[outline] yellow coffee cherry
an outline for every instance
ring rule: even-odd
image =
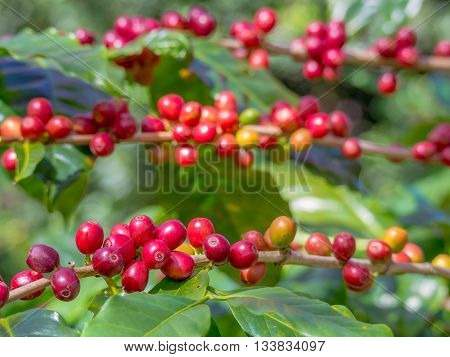
[[[258,145],[259,143],[259,134],[256,132],[250,129],[244,128],[242,128],[237,131],[236,136],[236,141],[239,146],[243,148],[250,148]]]
[[[280,216],[275,219],[271,224],[269,228],[269,233],[270,239],[272,244],[278,248],[288,248],[294,239],[296,234],[297,228],[295,221],[291,218],[286,216]]]
[[[439,268],[443,268],[450,269],[450,256],[447,254],[438,254],[432,261],[432,265]]]
[[[395,253],[399,253],[405,246],[408,241],[408,236],[407,231],[399,227],[394,226],[389,228],[385,231],[385,232],[382,238],[391,248],[394,254]]]
[[[293,149],[299,152],[303,151],[310,147],[313,141],[313,138],[309,130],[303,128],[299,128],[295,132],[291,134],[290,139],[290,144]]]

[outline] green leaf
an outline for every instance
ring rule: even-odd
[[[161,294],[161,293],[177,295],[186,297],[198,300],[205,296],[207,289],[209,285],[209,276],[207,271],[201,270],[199,273],[187,280],[181,282],[173,280],[169,278],[165,278],[153,288],[150,292],[152,294]]]
[[[110,297],[92,321],[88,322],[82,333],[82,336],[130,336],[149,337],[153,336],[166,337],[197,337],[206,336],[210,328],[211,317],[209,307],[200,301],[196,301],[180,296],[165,294],[152,295],[141,293],[136,293],[128,295]]]
[[[18,164],[14,180],[18,182],[32,175],[35,170],[37,166],[43,159],[45,155],[45,146],[40,142],[32,142],[26,141],[22,143],[18,143],[14,144],[14,149],[17,155]]]
[[[69,327],[62,317],[57,312],[41,309],[32,309],[25,312],[15,314],[2,319],[0,319],[0,337],[62,337],[74,337],[79,335],[77,331]]]
[[[228,304],[239,323],[246,333],[252,336],[272,337],[285,336],[293,337],[300,336],[392,336],[392,331],[385,325],[373,325],[361,322],[345,316],[326,303],[316,300],[297,295],[286,289],[278,288],[269,288],[247,289],[227,296],[223,298]]]
[[[7,117],[16,115],[15,111],[8,105],[2,100],[0,98],[0,122],[7,118]]]

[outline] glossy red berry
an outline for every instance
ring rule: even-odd
[[[335,136],[344,137],[348,135],[349,131],[349,120],[347,116],[344,112],[340,111],[334,111],[329,114],[329,118],[331,126],[332,131]]]
[[[429,141],[433,142],[435,144],[438,151],[441,151],[447,147],[450,146],[450,124],[448,123],[443,123],[434,127],[430,132],[427,137]]]
[[[425,261],[425,258],[424,253],[420,246],[414,243],[408,242],[402,250],[402,252],[406,254],[411,260],[411,262],[416,263],[421,263]]]
[[[244,149],[245,148],[240,148],[235,154],[235,164],[241,168],[247,168],[251,166],[253,164],[254,160],[254,155],[252,151]]]
[[[142,119],[141,126],[142,132],[154,132],[165,131],[165,126],[161,119],[155,117],[147,116]]]
[[[434,56],[449,57],[450,55],[450,41],[448,40],[440,40],[436,45],[433,51]]]
[[[245,46],[250,48],[252,47],[256,47],[260,45],[260,38],[258,33],[258,29],[252,24],[248,23],[244,23],[244,25],[240,27],[240,30],[236,32],[235,37]]]
[[[75,36],[78,41],[81,45],[90,45],[94,43],[95,39],[95,38],[94,34],[90,31],[84,28],[80,28],[75,31]]]
[[[117,109],[112,101],[107,100],[98,103],[93,107],[92,115],[98,126],[103,127],[110,127],[115,121],[118,114]]]
[[[0,281],[0,309],[5,305],[9,298],[9,289],[7,285],[2,281]]]
[[[117,233],[112,233],[105,241],[103,245],[105,247],[110,248],[120,254],[123,260],[123,264],[126,265],[135,258],[136,254],[136,250],[134,242],[132,238],[128,235]]]
[[[396,54],[396,59],[402,64],[406,66],[412,66],[416,64],[418,60],[419,56],[419,54],[417,50],[413,47],[405,47],[400,49],[399,49]]]
[[[253,19],[253,23],[256,28],[260,31],[264,33],[267,33],[271,31],[276,24],[277,19],[276,14],[276,12],[271,8],[265,7],[261,7],[256,13]]]
[[[138,292],[142,291],[146,288],[148,281],[149,273],[147,268],[143,261],[133,261],[127,265],[122,275],[122,286],[125,291],[129,293],[134,292]]]
[[[89,144],[90,149],[93,154],[100,157],[104,157],[110,155],[114,151],[115,145],[113,138],[110,134],[104,132],[100,132],[95,134],[92,138]]]
[[[173,219],[165,222],[158,226],[155,234],[155,238],[164,241],[172,251],[179,246],[185,241],[187,233],[186,227],[178,220]]]
[[[440,152],[440,159],[442,163],[448,166],[450,166],[450,146],[444,149]]]
[[[397,87],[397,79],[395,73],[390,72],[386,72],[381,75],[378,80],[378,89],[381,94],[389,94],[395,92],[395,91]]]
[[[241,269],[240,276],[241,281],[247,285],[255,285],[259,283],[264,277],[266,273],[267,267],[266,269],[266,264],[261,262],[258,262],[246,269],[242,270]]]
[[[236,97],[234,93],[230,91],[225,91],[218,93],[215,97],[215,107],[219,110],[227,109],[230,110],[236,110],[237,108],[237,101]]]
[[[23,286],[27,285],[44,277],[42,274],[31,270],[26,270],[20,272],[13,276],[11,280],[10,286],[12,291]],[[38,297],[43,293],[45,289],[41,289],[26,296],[20,299],[23,300],[31,300]]]
[[[166,119],[174,121],[178,120],[181,112],[182,107],[184,103],[183,99],[181,96],[174,94],[169,94],[160,98],[157,103],[157,108],[159,113]]]
[[[308,253],[312,255],[327,256],[331,255],[332,251],[332,246],[330,241],[328,237],[321,233],[316,232],[310,235],[306,241],[305,248]]]
[[[356,246],[356,241],[353,235],[349,233],[343,232],[336,235],[333,241],[332,248],[333,253],[336,258],[337,259],[342,262],[346,262],[352,257],[355,252]]]
[[[198,6],[194,7],[190,10],[188,15],[189,27],[194,33],[197,36],[203,37],[207,36],[213,32],[216,26],[216,21],[213,15],[211,15],[208,11]]]
[[[311,115],[316,113],[320,111],[320,103],[318,98],[314,96],[310,95],[306,95],[301,98],[298,104],[299,115],[300,115],[303,121],[304,121]]]
[[[118,116],[113,124],[111,129],[113,134],[119,139],[127,139],[133,137],[137,130],[137,124],[135,118],[131,114],[127,113],[123,113],[118,115]]]
[[[16,170],[17,164],[17,155],[14,150],[15,149],[9,148],[2,155],[2,166],[8,171],[13,172]]]
[[[216,123],[217,120],[218,112],[217,108],[216,108],[212,106],[203,106],[202,108],[200,120],[200,123]]]
[[[344,267],[342,271],[342,275],[346,285],[350,290],[360,292],[368,290],[371,287],[373,278],[369,270],[365,267],[361,265],[354,263],[348,262]]]
[[[397,49],[396,43],[397,42],[387,37],[382,37],[380,38],[379,38],[375,45],[375,47],[377,51],[381,56],[386,57],[395,57]]]
[[[392,261],[397,264],[400,263],[410,263],[412,262],[411,259],[405,252],[401,251],[401,252],[394,254],[392,254]]]
[[[130,235],[134,242],[136,247],[139,247],[144,245],[149,241],[155,238],[156,227],[153,222],[148,216],[144,215],[138,215],[133,218],[130,222],[129,227]]]
[[[405,27],[398,29],[395,36],[395,40],[398,48],[411,47],[412,47],[416,44],[417,38],[416,32],[412,29],[408,27]]]
[[[127,224],[121,223],[117,223],[119,224],[114,225],[111,230],[110,232],[110,236],[115,234],[119,234],[129,236],[130,238],[129,227]]]
[[[257,262],[258,258],[258,251],[255,245],[249,241],[241,240],[231,245],[229,255],[229,261],[232,266],[237,269],[246,269],[250,268],[253,264]]]
[[[123,258],[118,249],[115,249],[111,247],[104,247],[99,249],[93,254],[92,261],[93,268],[96,273],[103,276],[108,277],[112,277],[117,275],[121,273],[124,267],[125,262]]]
[[[52,271],[59,266],[60,262],[60,258],[58,252],[53,248],[49,246],[42,244],[33,245],[29,251],[26,262],[30,269],[40,273],[48,273]]]
[[[181,14],[176,11],[167,11],[162,15],[161,20],[161,26],[167,28],[181,30],[188,28],[188,24],[186,20]]]
[[[324,23],[319,21],[314,21],[316,22],[312,22],[307,26],[306,33],[308,37],[311,37],[316,36],[320,38],[324,38],[326,35],[326,27]]]
[[[255,245],[258,251],[264,251],[269,250],[267,245],[264,239],[262,234],[260,232],[252,230],[247,232],[242,236],[242,240],[251,242]]]
[[[330,129],[330,123],[328,115],[324,113],[320,112],[318,112],[308,117],[305,123],[305,127],[309,130],[314,138],[319,138],[324,136],[328,134]]]
[[[303,75],[306,79],[311,80],[316,79],[320,77],[322,73],[322,65],[318,62],[316,60],[310,59],[304,63],[302,71]]]
[[[203,242],[205,238],[215,233],[214,224],[207,218],[193,218],[189,223],[187,227],[187,233],[188,239],[192,247],[199,248],[203,246]]]
[[[37,140],[41,139],[45,132],[45,126],[44,122],[40,119],[36,117],[26,116],[28,117],[23,118],[21,122],[21,131],[23,138],[33,141],[37,141]]]
[[[202,112],[202,108],[200,104],[199,103],[194,101],[191,101],[184,104],[181,109],[179,117],[179,121],[184,124],[190,127],[196,126],[199,123]]]
[[[171,253],[171,250],[165,241],[159,239],[155,239],[150,241],[143,246],[141,256],[143,261],[148,269],[160,269],[168,260]]]
[[[192,132],[192,136],[194,140],[198,143],[208,143],[213,141],[216,135],[216,126],[210,123],[201,123],[199,124],[193,128]]]
[[[342,144],[341,148],[341,152],[346,158],[351,159],[355,159],[359,157],[362,153],[362,150],[358,139],[352,138],[347,138]]]
[[[325,44],[326,48],[330,49],[331,48],[340,48],[345,44],[346,40],[346,36],[345,25],[333,25],[333,23],[329,23],[327,27],[327,33],[325,37]]]
[[[338,67],[342,65],[344,63],[345,57],[344,52],[340,49],[335,48],[331,48],[326,50],[322,53],[322,63],[326,66],[334,67]]]
[[[0,127],[0,136],[3,138],[14,139],[18,139],[22,137],[21,128],[21,118],[12,116],[6,118],[1,122]]]
[[[126,41],[125,39],[114,31],[110,31],[106,32],[103,38],[103,43],[106,48],[110,48],[119,49],[123,47],[125,45]]]
[[[72,122],[70,119],[64,116],[56,115],[58,116],[53,116],[47,123],[45,127],[50,136],[55,139],[67,137],[71,132],[73,127]]]
[[[198,158],[198,152],[196,148],[189,144],[182,144],[175,147],[175,161],[181,166],[189,166],[193,165],[197,162]]]
[[[319,36],[310,36],[312,37],[307,37],[305,40],[305,44],[309,58],[312,59],[319,61],[321,60],[323,52],[325,51],[325,45],[323,39],[318,37]]]
[[[93,134],[97,133],[98,129],[98,126],[96,122],[93,118],[91,114],[90,113],[88,114],[84,114],[78,115],[73,118],[73,131],[78,134],[84,135]]]
[[[252,68],[259,69],[265,69],[269,68],[269,65],[270,61],[268,52],[263,49],[259,48],[254,50],[250,53],[249,60],[249,64]]]
[[[92,254],[98,249],[102,246],[103,242],[104,234],[103,229],[100,224],[92,221],[87,221],[82,224],[77,230],[75,239],[78,250],[83,254]]]
[[[223,264],[227,262],[230,251],[230,244],[228,240],[223,236],[219,234],[212,234],[204,239],[203,244],[204,253],[209,260],[213,262],[217,265]]]
[[[186,142],[190,139],[192,135],[190,127],[184,124],[180,123],[179,124],[175,124],[172,129],[172,135],[174,140],[179,143]]]
[[[295,131],[299,125],[298,120],[299,122],[299,113],[295,107],[289,106],[283,106],[278,108],[273,111],[271,117],[273,124],[277,126],[285,132],[288,133]]]
[[[161,269],[161,272],[171,279],[178,280],[184,280],[190,277],[193,272],[195,267],[195,263],[193,259],[190,255],[183,252],[173,251],[170,255],[168,260]]]
[[[431,159],[435,154],[437,152],[435,144],[429,141],[422,141],[417,143],[412,147],[411,152],[414,158],[418,160],[425,161]]]
[[[119,35],[124,37],[125,38],[130,39],[131,36],[130,36],[132,24],[132,18],[129,16],[120,16],[115,20],[114,25],[114,29],[117,33]]]
[[[232,155],[237,151],[238,147],[234,135],[229,133],[225,133],[218,137],[216,143],[216,149],[218,154],[223,157],[227,157]]]
[[[74,300],[78,296],[80,289],[80,282],[78,277],[73,269],[65,267],[59,269],[52,275],[51,280],[51,287],[54,294],[56,298],[62,301],[68,302]]]
[[[371,240],[367,246],[366,250],[366,254],[369,259],[373,262],[386,262],[390,260],[392,255],[392,250],[390,246],[385,242],[381,240]]]
[[[34,117],[41,120],[43,123],[47,123],[53,115],[53,110],[51,102],[45,98],[38,97],[32,99],[27,106],[27,116]]]
[[[223,109],[218,111],[216,123],[224,132],[235,132],[239,126],[238,115],[237,111],[228,109]],[[204,123],[211,126],[213,126],[209,123]]]
[[[324,66],[322,70],[322,77],[325,81],[330,82],[335,82],[340,76],[341,75],[340,68],[327,66]]]

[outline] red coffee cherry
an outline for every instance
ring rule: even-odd
[[[190,139],[192,135],[190,127],[184,124],[180,123],[181,124],[175,124],[172,129],[172,135],[174,140],[179,143],[186,142]]]
[[[318,138],[326,136],[329,132],[330,128],[330,123],[328,115],[325,113],[320,112],[309,116],[305,123],[305,127],[309,130],[314,138]]]
[[[86,114],[83,114],[73,117],[73,131],[77,133],[78,134],[84,135],[93,134],[97,133],[98,129],[98,125],[97,124],[90,113]]]
[[[241,270],[240,274],[240,278],[243,283],[247,285],[255,285],[259,283],[264,277],[266,273],[266,264],[261,262],[258,262],[253,265],[247,269]]]
[[[0,309],[5,305],[9,298],[9,289],[7,285],[2,281],[0,281]]]
[[[277,126],[285,132],[289,133],[295,131],[298,127],[299,113],[295,107],[289,106],[283,106],[273,110],[271,117],[273,124]]]
[[[390,246],[385,242],[381,240],[371,240],[367,246],[366,250],[366,254],[369,259],[373,262],[386,262],[390,260],[392,255],[392,250]]]
[[[186,29],[188,28],[188,24],[186,20],[181,14],[176,11],[167,11],[162,15],[161,20],[161,26],[167,28],[181,30]]]
[[[124,46],[126,42],[124,38],[123,38],[118,34],[114,31],[109,31],[104,34],[103,41],[103,43],[106,48],[120,49]]]
[[[21,128],[21,118],[12,116],[13,117],[8,117],[3,120],[0,125],[0,135],[2,138],[13,139],[19,139],[22,137]]]
[[[326,256],[330,256],[332,252],[332,246],[330,241],[328,237],[321,233],[316,232],[310,235],[307,240],[305,246],[306,251],[311,255]]]
[[[260,31],[264,33],[267,33],[271,31],[276,24],[277,19],[276,12],[271,8],[265,7],[261,7],[256,13],[253,19],[253,23],[256,28]]]
[[[412,262],[411,259],[405,252],[402,251],[398,253],[392,255],[392,261],[397,264],[400,263],[410,263]]]
[[[362,150],[358,139],[352,138],[347,138],[343,143],[341,148],[341,152],[346,158],[351,159],[355,159],[359,157],[362,153]]]
[[[216,21],[214,17],[209,12],[202,8],[198,6],[191,8],[188,15],[189,27],[194,33],[196,36],[205,37],[212,33],[216,26]]]
[[[98,126],[103,127],[110,127],[115,121],[118,114],[115,106],[112,101],[106,100],[108,101],[102,101],[96,104],[93,109],[92,115]]]
[[[134,292],[138,292],[143,291],[146,287],[148,282],[149,272],[145,264],[141,261],[133,261],[126,266],[121,279],[123,289],[129,293]]]
[[[325,66],[324,65],[322,72],[322,77],[325,81],[332,82],[336,81],[340,76],[341,74],[340,69],[335,67]]]
[[[250,53],[249,60],[249,64],[252,68],[259,69],[265,69],[269,68],[269,65],[270,61],[268,52],[263,49],[259,48],[254,50]]]
[[[216,135],[216,126],[210,123],[201,123],[199,124],[193,128],[192,132],[192,136],[194,140],[198,143],[208,143],[213,141]]]
[[[13,149],[9,147],[2,155],[2,166],[8,171],[13,172],[16,170],[17,164],[17,155]]]
[[[448,40],[440,40],[436,45],[433,51],[434,56],[449,57],[450,55],[450,41]]]
[[[45,98],[38,97],[31,99],[27,106],[27,116],[34,117],[41,120],[43,123],[47,123],[53,115],[53,110],[51,102]]]
[[[436,151],[436,147],[433,142],[427,141],[423,141],[416,143],[412,148],[411,153],[414,158],[421,161],[425,161],[431,159],[435,154],[437,150]]]
[[[402,250],[402,252],[406,254],[410,259],[412,263],[421,263],[425,261],[425,257],[422,249],[417,244],[409,242],[405,246]]]
[[[415,45],[417,40],[417,36],[414,30],[408,27],[404,27],[399,29],[398,29],[395,36],[395,40],[398,48],[411,47]]]
[[[129,39],[132,25],[132,18],[129,16],[120,16],[115,20],[114,25],[114,29],[117,33],[119,35],[124,37],[125,38]]]
[[[16,289],[29,284],[40,279],[44,277],[42,274],[31,270],[26,270],[20,272],[13,276],[10,283],[11,289],[12,290]],[[20,299],[23,300],[30,300],[34,299],[38,297],[43,293],[45,289],[41,289],[26,296]]]
[[[260,40],[257,28],[254,25],[247,22],[242,22],[242,23],[239,28],[239,29],[240,30],[235,33],[235,38],[239,40],[245,46],[250,48],[253,47],[258,47],[260,44]]]
[[[78,277],[73,269],[65,267],[59,269],[52,275],[51,280],[51,287],[54,294],[56,298],[62,301],[68,302],[74,300],[78,296],[80,289],[80,282]]]
[[[317,97],[310,95],[306,95],[301,98],[298,104],[298,107],[299,113],[303,121],[304,121],[311,115],[316,113],[320,111],[320,105],[319,100]]]
[[[182,145],[177,145],[175,149],[175,160],[178,164],[179,165],[183,167],[185,166],[189,166],[193,165],[197,162],[198,158],[198,152],[196,148],[189,144],[180,144]]]
[[[448,166],[450,166],[450,146],[444,149],[440,152],[440,159],[442,163]]]
[[[32,141],[36,141],[41,139],[45,132],[45,127],[44,122],[40,119],[36,117],[26,116],[28,117],[23,118],[21,122],[21,132],[24,139],[27,139]]]
[[[161,267],[161,272],[168,277],[174,280],[184,280],[190,277],[193,272],[195,267],[195,263],[193,259],[190,255],[183,252],[173,251],[170,255],[168,260],[162,268]]]
[[[36,244],[31,247],[28,254],[26,261],[27,265],[33,270],[40,273],[48,273],[52,271],[59,266],[60,262],[60,258],[58,252],[53,248],[49,246],[42,244]]]
[[[161,115],[163,117],[169,120],[174,121],[178,120],[181,112],[182,107],[184,103],[183,99],[181,96],[174,94],[169,94],[160,98],[157,103],[157,107],[158,111]]]
[[[97,250],[93,255],[92,260],[92,264],[94,269],[97,274],[107,277],[112,277],[117,275],[121,273],[124,267],[125,263],[123,258],[118,249],[115,249],[111,247],[104,247]]]
[[[92,221],[87,221],[80,226],[77,231],[75,239],[78,250],[83,254],[92,254],[98,249],[102,246],[104,235],[103,229],[100,224]]]
[[[333,253],[336,258],[337,259],[342,262],[346,262],[352,257],[355,252],[356,248],[356,241],[353,235],[349,233],[343,232],[336,235],[333,241],[332,248]]]
[[[110,232],[110,236],[115,234],[119,234],[123,235],[130,236],[129,230],[129,226],[127,224],[121,223],[117,223],[119,224],[114,225],[111,230]]]
[[[203,242],[205,238],[215,233],[214,224],[207,218],[193,218],[189,223],[187,227],[187,234],[190,245],[195,248],[199,248],[203,246]]]
[[[155,238],[156,227],[153,222],[148,216],[144,215],[138,215],[133,218],[130,222],[129,227],[130,235],[134,242],[136,247],[144,246],[147,242]]]
[[[248,241],[254,244],[258,251],[265,251],[269,250],[267,245],[262,234],[257,231],[254,230],[246,232],[242,237],[242,240],[247,241]]]
[[[223,157],[227,157],[232,155],[237,151],[238,147],[234,134],[226,133],[218,137],[216,143],[216,149],[218,154]]]
[[[241,168],[247,168],[253,164],[254,158],[253,152],[249,150],[243,149],[245,148],[240,148],[235,154],[235,164]]]
[[[378,91],[382,94],[389,94],[395,92],[397,85],[397,79],[395,73],[387,72],[381,75],[378,80]]]
[[[274,148],[278,142],[278,138],[274,136],[261,134],[260,136],[259,134],[259,148],[265,150],[269,150]]]
[[[171,253],[171,250],[165,241],[159,239],[155,239],[145,244],[142,250],[141,257],[142,255],[142,260],[145,264],[148,269],[160,269],[168,260]]]
[[[346,41],[346,37],[345,24],[339,21],[330,21],[327,26],[327,33],[325,37],[325,44],[326,48],[340,48],[344,45]]]
[[[121,113],[116,119],[111,128],[112,132],[117,138],[122,140],[127,139],[133,137],[137,130],[137,124],[135,118],[131,114],[127,113]]]
[[[350,126],[349,124],[349,120],[347,116],[344,112],[340,111],[334,111],[329,114],[329,118],[331,126],[332,131],[335,136],[344,137],[348,135]]]
[[[427,137],[427,139],[435,144],[438,151],[442,151],[443,150],[448,146],[450,146],[450,124],[448,123],[441,123],[443,124],[439,124],[432,129],[429,133]]]
[[[250,268],[253,264],[257,262],[258,258],[258,251],[255,245],[249,241],[245,241],[241,240],[231,245],[229,255],[229,261],[232,266],[237,269],[245,269]]]
[[[120,254],[123,260],[123,265],[127,264],[135,258],[136,254],[136,250],[134,240],[128,235],[117,233],[112,233],[105,241],[103,245],[105,247],[110,248]]]
[[[334,68],[337,67],[341,66],[344,62],[345,58],[344,52],[340,49],[335,48],[331,48],[326,50],[322,53],[322,62],[325,66],[329,66]]]
[[[217,114],[217,119],[216,121],[218,126],[221,127],[224,132],[235,132],[237,129],[239,125],[238,118],[238,114],[235,110],[223,109],[224,110],[219,110]],[[208,125],[213,126],[213,125],[209,123],[205,123],[202,125]]]
[[[216,123],[218,114],[218,110],[215,107],[211,106],[203,106],[202,108],[200,120],[200,123]]]
[[[81,45],[91,45],[94,43],[95,39],[95,37],[93,33],[87,29],[83,28],[80,28],[75,31],[75,36],[78,41]]]
[[[227,262],[230,251],[230,244],[228,240],[223,236],[219,234],[213,234],[204,239],[203,244],[204,253],[209,260],[213,262],[217,265],[221,265]]]
[[[419,54],[417,50],[413,47],[406,47],[399,49],[396,54],[396,58],[398,62],[406,66],[413,66],[417,63],[419,56]]]
[[[149,116],[147,116],[142,119],[141,128],[142,132],[154,132],[165,131],[165,127],[163,122],[158,118]]]
[[[316,22],[312,22],[307,26],[306,33],[308,37],[312,37],[314,36],[320,38],[324,38],[326,35],[326,27],[324,23],[320,21],[314,21]]]
[[[397,45],[395,41],[390,38],[386,37],[380,37],[377,41],[375,45],[375,47],[378,53],[383,57],[395,57],[397,49]]]
[[[187,231],[183,223],[178,220],[173,219],[165,222],[160,225],[157,229],[155,234],[155,238],[163,241],[169,246],[170,250],[174,250],[184,242],[186,238]]]
[[[325,47],[323,39],[317,36],[310,36],[305,39],[305,44],[309,58],[312,59],[319,61],[321,60]]]
[[[68,118],[64,116],[56,115],[58,116],[53,116],[47,123],[45,128],[51,137],[56,139],[61,138],[67,137],[71,132],[72,130],[72,121]]]
[[[346,285],[348,289],[358,292],[362,292],[368,290],[372,286],[373,280],[372,276],[369,270],[365,267],[361,265],[354,263],[348,262],[344,267],[342,271],[342,275]]]
[[[100,157],[104,157],[110,155],[114,151],[115,145],[114,141],[110,134],[104,132],[100,132],[95,134],[92,138],[89,144],[90,149],[93,154]]]
[[[228,109],[229,110],[236,110],[237,108],[237,101],[236,97],[234,93],[230,91],[222,91],[215,96],[215,100],[214,104],[217,109],[220,110]]]
[[[310,59],[304,63],[302,71],[304,77],[309,80],[320,78],[320,77],[322,73],[322,65],[318,62],[316,60]]]
[[[184,124],[190,127],[196,126],[199,123],[202,112],[202,107],[199,103],[194,101],[191,101],[184,104],[181,109],[179,117],[179,121]]]

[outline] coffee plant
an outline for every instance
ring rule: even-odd
[[[102,34],[85,27],[74,29],[39,28],[31,22],[28,27],[0,39],[0,143],[1,157],[0,310],[0,336],[262,336],[266,337],[337,336],[448,336],[450,260],[449,251],[449,196],[450,136],[448,84],[450,69],[450,41],[439,37],[431,43],[429,34],[419,26],[409,26],[406,11],[387,1],[372,11],[382,14],[382,7],[405,14],[401,23],[391,23],[382,32],[379,19],[356,0],[353,6],[325,21],[304,18],[291,37],[283,30],[290,18],[283,8],[255,7],[222,23],[219,11],[198,6],[162,12],[159,16],[119,14]],[[383,109],[370,110],[370,100]],[[34,229],[33,240],[23,238]],[[366,26],[357,24],[366,16]]]

